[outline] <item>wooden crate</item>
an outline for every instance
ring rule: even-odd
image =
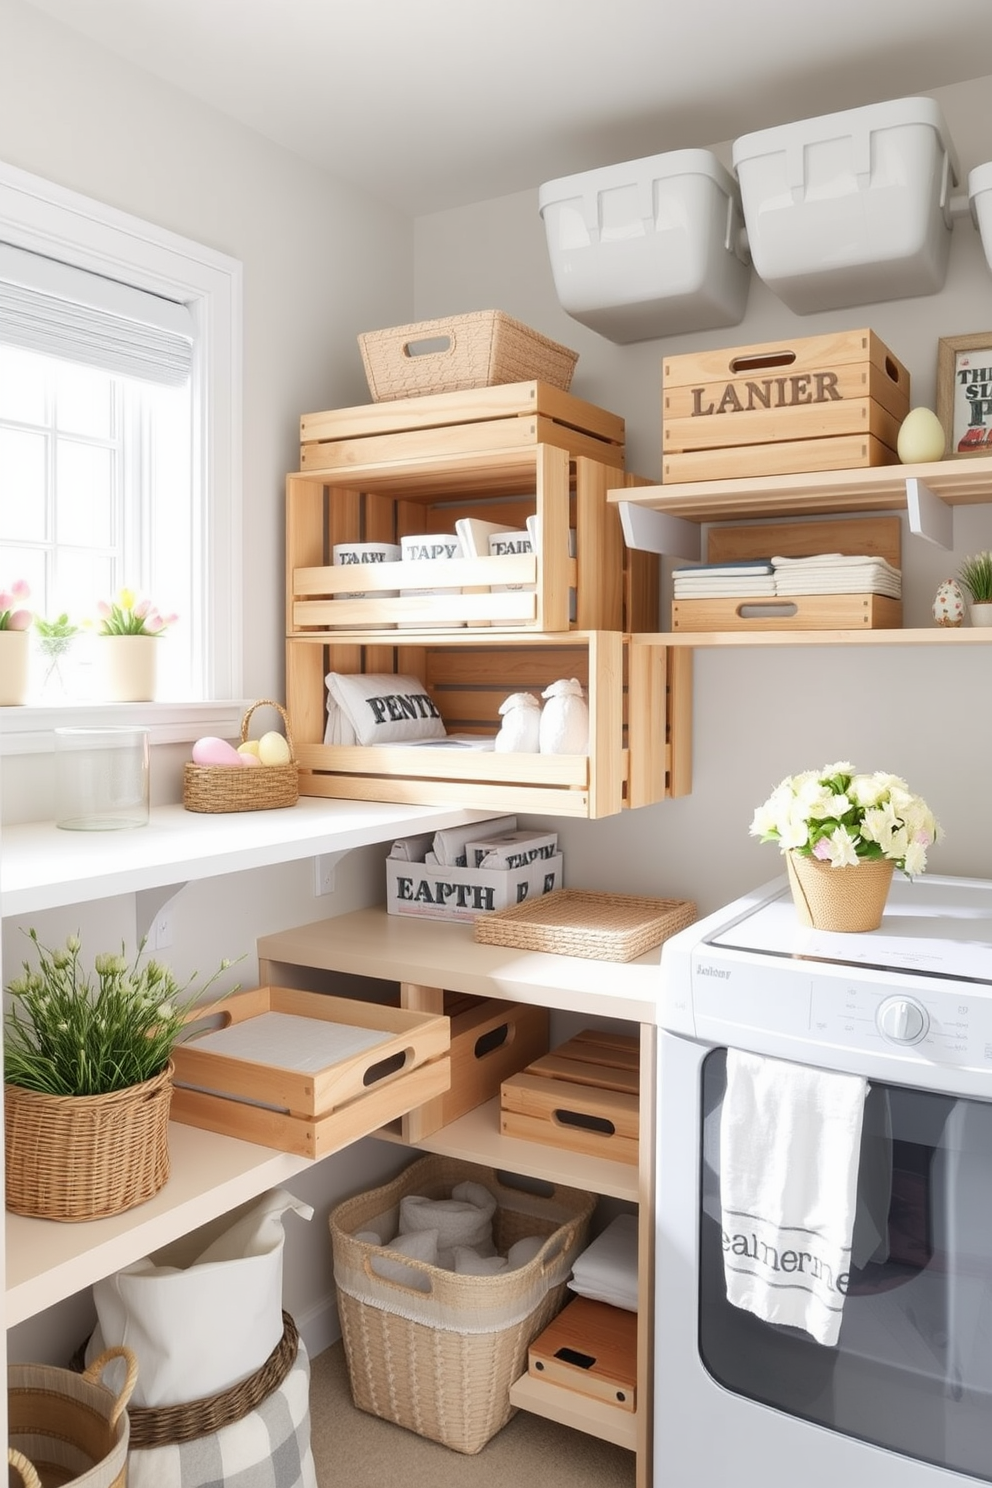
[[[512,633],[602,629],[649,631],[657,628],[659,597],[658,556],[626,548],[617,507],[606,499],[611,487],[645,485],[644,478],[626,474],[600,460],[546,443],[452,458],[445,453],[445,431],[427,430],[428,456],[396,463],[353,465],[332,477],[325,472],[289,475],[286,491],[287,634],[335,631],[488,627]],[[349,598],[356,586],[354,569],[332,564],[332,548],[339,543],[367,541],[399,542],[406,535],[454,532],[457,518],[473,517],[523,530],[529,515],[540,519],[541,552],[439,561],[425,560],[363,566],[360,587],[368,597]],[[570,530],[575,532],[575,556],[570,552]]]
[[[447,458],[540,444],[554,445],[574,455],[583,454],[617,470],[624,466],[625,422],[618,416],[540,381],[526,381],[499,386],[434,394],[302,415],[300,426],[300,470],[342,473],[357,468],[428,458],[442,452]]]
[[[669,717],[675,717],[676,701],[666,685],[666,649],[631,648],[621,633],[603,631],[508,638],[488,630],[467,630],[434,638],[397,633],[372,640],[360,633],[341,637],[295,636],[287,642],[287,708],[292,724],[301,795],[428,804],[457,803],[494,812],[533,812],[595,818],[662,799],[672,789]],[[556,679],[575,677],[586,690],[590,716],[589,755],[528,754],[416,746],[332,746],[324,744],[327,672],[412,674],[425,683],[449,732],[494,737],[500,725],[499,705],[512,691],[540,692]],[[636,768],[636,789],[630,784],[634,749],[644,762]]]
[[[503,1082],[501,1089],[501,1133],[635,1165],[638,1160],[639,1046],[638,1037],[589,1031],[579,1034]]]
[[[900,424],[909,410],[910,374],[873,332],[866,329],[665,358],[663,365],[663,482],[669,483],[897,464],[896,443]]]
[[[311,1158],[324,1157],[442,1093],[450,1087],[449,1022],[442,1016],[286,988],[265,986],[232,996],[209,1008],[210,1021],[222,1026],[203,1029],[174,1050],[175,1081],[171,1119]],[[350,1038],[369,1030],[381,1036],[371,1046],[351,1052]],[[237,1043],[225,1048],[210,1048],[209,1043],[235,1035]],[[321,1050],[327,1060],[314,1067]],[[335,1058],[335,1045],[347,1051]]]
[[[528,1348],[528,1374],[603,1401],[625,1411],[636,1410],[637,1314],[593,1299],[578,1296],[568,1303],[552,1322]]]

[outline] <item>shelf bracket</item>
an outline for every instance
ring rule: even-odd
[[[953,550],[953,510],[918,477],[906,477],[907,504],[910,532],[936,545],[948,550]]]
[[[701,524],[630,501],[618,501],[618,506],[624,539],[629,548],[680,558],[689,561],[700,561],[702,553]]]
[[[135,929],[136,943],[140,944],[149,934],[156,919],[165,905],[169,902],[186,886],[185,882],[159,886],[135,891]]]

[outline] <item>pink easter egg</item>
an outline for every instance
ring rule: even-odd
[[[241,768],[245,765],[245,760],[234,747],[224,740],[213,736],[207,736],[195,742],[192,751],[193,763],[204,766],[223,766]]]

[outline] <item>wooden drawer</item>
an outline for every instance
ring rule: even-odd
[[[175,1084],[171,1114],[173,1120],[310,1158],[324,1157],[446,1091],[450,1085],[449,1024],[446,1017],[280,987],[262,987],[229,997],[210,1009],[210,1021],[221,1026],[205,1029],[174,1049]]]
[[[584,1031],[503,1082],[501,1089],[501,1133],[632,1164],[638,1162],[639,1106],[639,1042],[637,1037]]]
[[[528,1373],[627,1411],[636,1409],[637,1314],[594,1300],[579,1296],[568,1304],[528,1348]]]

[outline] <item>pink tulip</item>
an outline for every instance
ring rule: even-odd
[[[33,616],[30,611],[22,609],[13,612],[9,615],[8,622],[8,629],[18,631],[26,631],[31,625]]]
[[[28,583],[24,580],[16,580],[12,586],[12,593],[15,598],[22,599],[27,599],[30,594],[30,589]]]
[[[144,619],[149,616],[151,608],[151,603],[148,599],[143,599],[134,606],[133,611],[136,617]]]
[[[96,607],[97,613],[101,619],[107,619],[112,615],[111,606],[106,602],[101,600],[97,602]]]

